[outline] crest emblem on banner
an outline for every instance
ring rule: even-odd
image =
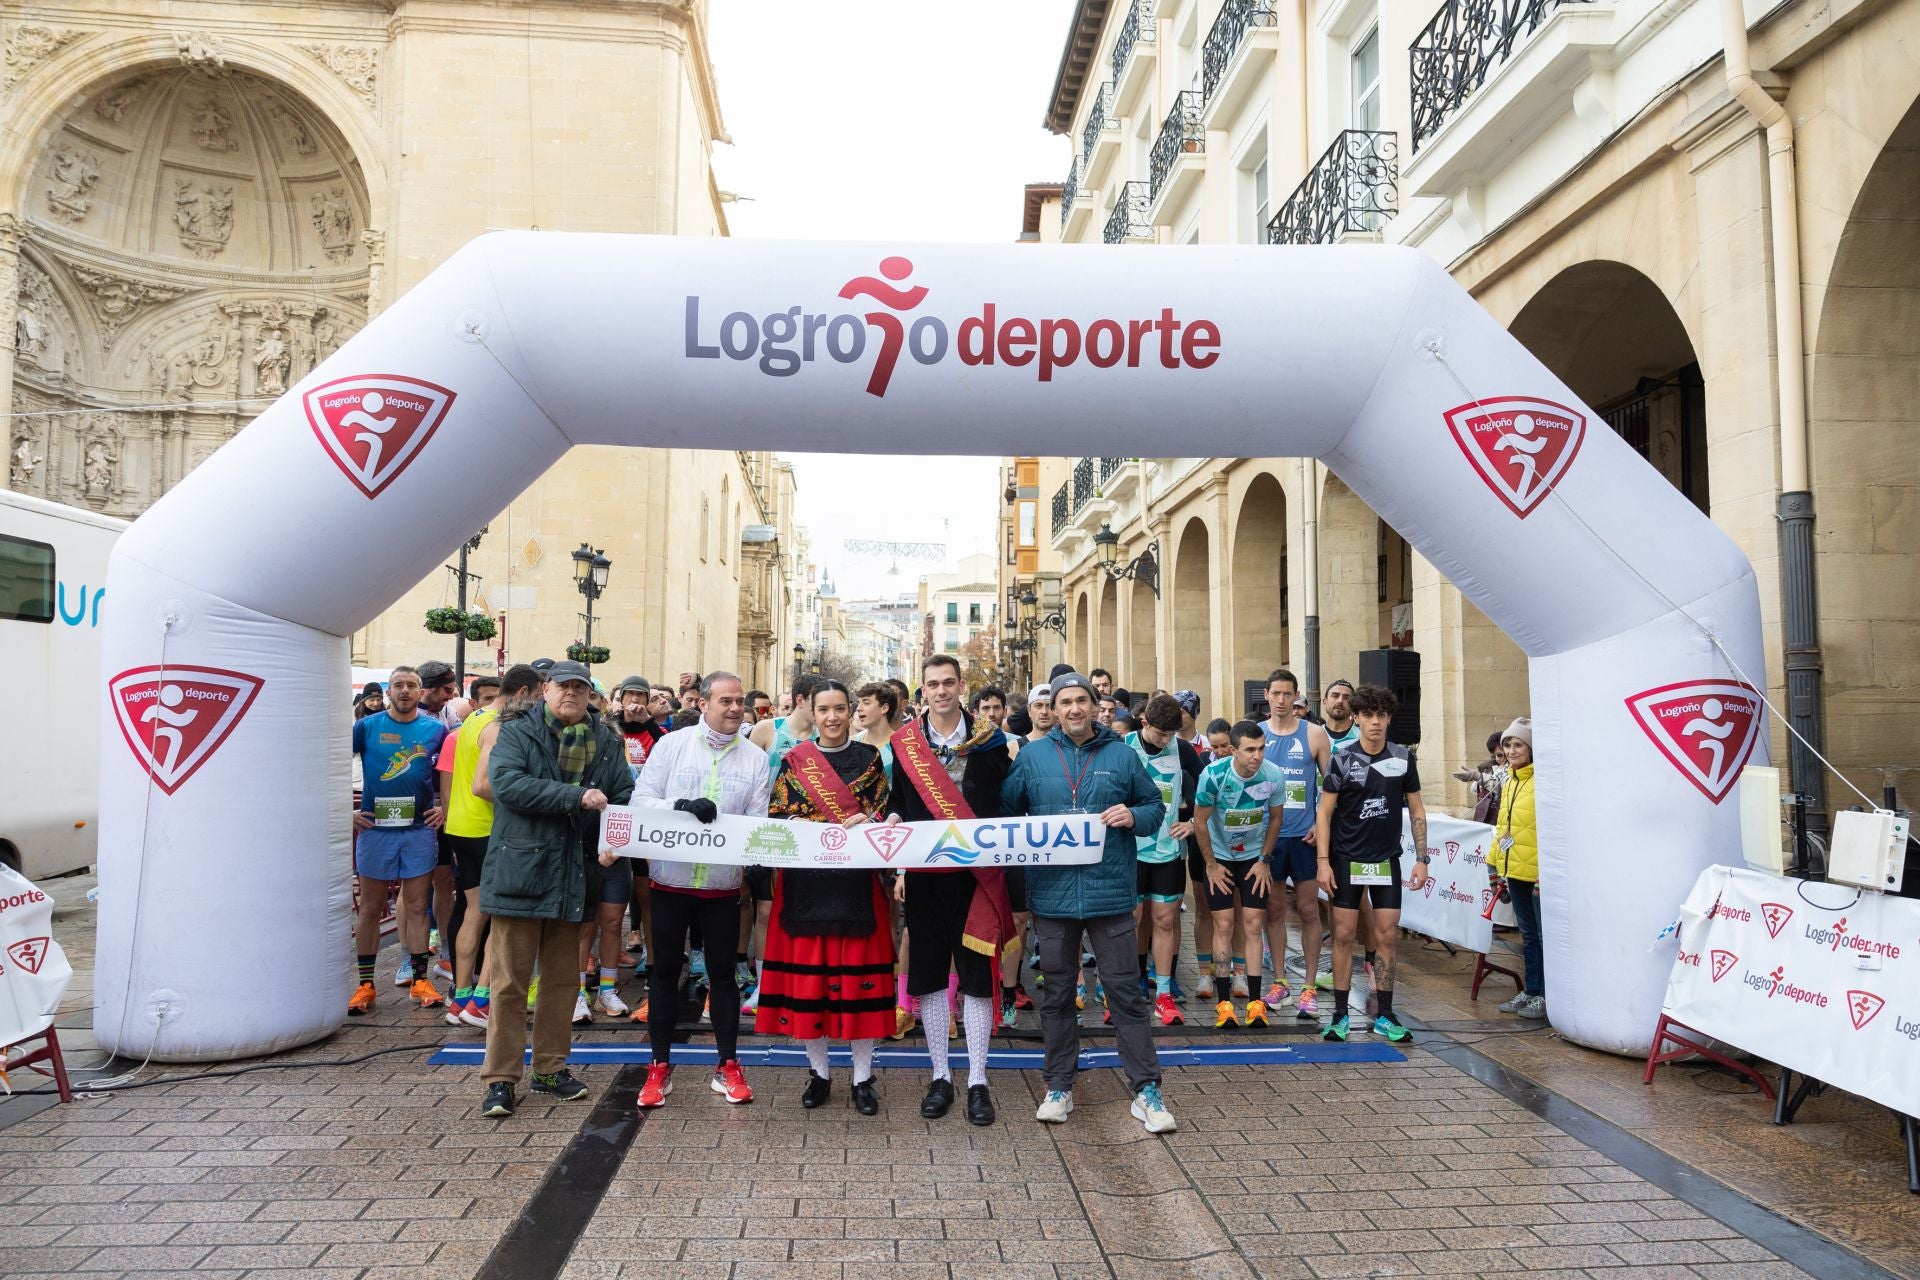
[[[1450,864],[1456,861],[1458,856],[1460,847],[1458,841],[1448,840],[1445,844],[1447,859]]]
[[[219,748],[253,703],[264,681],[240,672],[205,667],[153,665],[131,669],[111,678],[109,688],[114,717],[135,757],[162,790],[170,796]]]
[[[1856,1030],[1861,1030],[1876,1017],[1886,1003],[1883,998],[1874,993],[1855,989],[1847,992],[1847,1007],[1852,1024]]]
[[[605,817],[603,833],[606,845],[612,850],[629,845],[632,841],[632,815],[609,813]]]
[[[1776,939],[1794,914],[1793,909],[1782,904],[1769,902],[1762,904],[1761,913],[1770,936]]]
[[[444,419],[456,397],[453,391],[429,382],[401,375],[383,374],[350,377],[331,381],[306,392],[302,398],[308,420],[326,453],[369,499],[376,498],[416,457]]]
[[[819,834],[819,842],[823,850],[830,852],[838,852],[844,848],[847,842],[847,834],[845,829],[837,826],[826,826]]]
[[[1719,804],[1728,795],[1751,754],[1763,728],[1759,695],[1750,685],[1734,680],[1702,680],[1665,685],[1627,697],[1627,709],[1658,750],[1710,801]]]
[[[1444,417],[1458,445],[1481,478],[1517,517],[1524,519],[1542,501],[1572,464],[1584,439],[1586,415],[1564,405],[1531,397],[1515,396],[1474,401],[1449,410]]]
[[[50,940],[46,935],[18,940],[8,947],[5,954],[29,974],[38,974],[48,950]]]
[[[891,861],[910,838],[910,831],[906,828],[898,826],[869,825],[862,826],[862,833],[870,845],[884,861]]]
[[[1725,975],[1738,961],[1738,955],[1718,948],[1711,951],[1712,969],[1712,980],[1717,984]]]

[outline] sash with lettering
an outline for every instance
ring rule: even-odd
[[[912,717],[890,738],[896,760],[904,764],[908,779],[933,816],[951,821],[969,821],[976,816],[922,730],[920,717]],[[991,958],[996,985],[999,981],[1003,947],[1011,942],[1015,932],[1003,874],[1000,868],[971,868],[976,887],[963,931],[962,945]],[[981,716],[980,723],[997,734],[990,721]],[[938,868],[941,873],[959,872],[961,868]]]
[[[793,778],[823,821],[845,823],[864,812],[851,788],[839,775],[823,751],[812,741],[803,741],[790,748],[784,759],[791,764]]]

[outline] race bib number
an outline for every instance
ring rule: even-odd
[[[414,796],[394,796],[390,797],[375,797],[373,802],[374,826],[383,828],[414,826],[416,807],[416,801]]]
[[[1262,815],[1261,809],[1243,809],[1229,811],[1223,815],[1223,826],[1229,830],[1252,828],[1258,826]]]
[[[1386,861],[1372,862],[1357,862],[1350,862],[1350,883],[1357,885],[1394,884],[1390,863]]]
[[[1287,779],[1284,783],[1284,809],[1304,809],[1307,805],[1307,788],[1306,779]]]

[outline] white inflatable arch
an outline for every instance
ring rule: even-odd
[[[188,1062],[264,1053],[316,1040],[340,1027],[350,989],[349,636],[422,578],[573,444],[939,454],[1072,454],[1305,455],[1318,457],[1530,654],[1552,1021],[1568,1037],[1601,1049],[1637,1053],[1649,1040],[1672,951],[1649,950],[1702,866],[1738,857],[1732,782],[1762,736],[1748,679],[1764,671],[1756,583],[1745,556],[1423,254],[1388,248],[910,246],[503,232],[470,243],[138,519],[113,552],[105,649],[96,1035],[104,1046],[133,1058]],[[236,997],[231,957],[260,969],[273,1000]],[[1464,763],[1428,758],[1431,776]]]

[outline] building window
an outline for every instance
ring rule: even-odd
[[[957,651],[960,641],[957,627],[947,627],[945,634],[945,649],[950,652]]]
[[[949,601],[946,606],[946,621],[949,623],[957,623],[959,619],[958,611],[959,607],[958,602],[953,601]]]
[[[50,544],[0,534],[0,618],[50,624],[54,614],[55,578],[55,552]]]
[[[1272,216],[1269,175],[1269,162],[1264,158],[1253,172],[1252,179],[1253,216],[1250,241],[1256,243],[1264,241],[1268,224]]]
[[[710,504],[709,500],[703,496],[701,504],[701,511],[699,535],[699,557],[702,562],[706,562],[709,555],[709,538]]]
[[[1038,503],[1037,499],[1021,499],[1017,507],[1018,535],[1018,545],[1022,547],[1032,547],[1037,545],[1037,519]]]
[[[1381,121],[1380,91],[1379,31],[1376,25],[1352,47],[1349,70],[1352,99],[1351,108],[1351,127],[1360,130],[1379,130]]]
[[[1006,532],[1006,564],[1015,565],[1017,557],[1015,531],[1010,525]]]
[[[981,614],[982,605],[978,602],[969,603],[969,611],[968,622],[971,624],[978,624],[982,621]]]

